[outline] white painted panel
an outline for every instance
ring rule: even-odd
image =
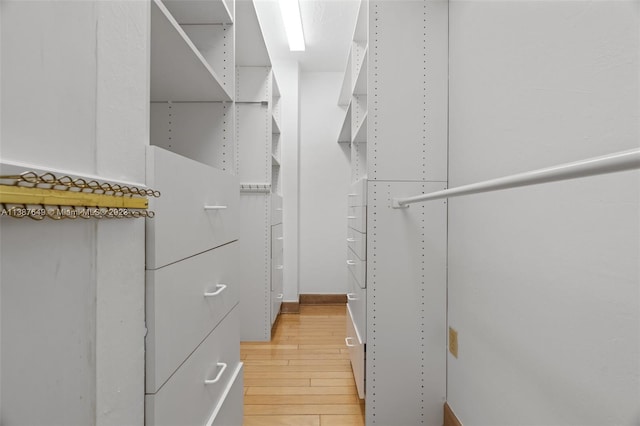
[[[271,72],[271,68],[266,66],[257,66],[253,67],[239,66],[236,69],[237,88],[236,86],[236,102],[271,102],[270,88],[269,88]]]
[[[239,184],[237,178],[229,174],[156,147],[149,147],[147,153],[147,179],[149,186],[163,193],[160,198],[150,199],[149,208],[157,212],[156,216],[147,222],[147,249],[146,253],[147,269],[155,269],[237,239],[239,234],[238,206],[239,202]],[[214,210],[205,210],[204,206],[218,206],[227,208]]]
[[[447,41],[448,2],[443,0],[423,1],[372,1],[369,5],[369,53],[368,82],[372,87],[368,94],[369,107],[368,132],[368,142],[369,178],[377,180],[411,180],[446,181],[447,147]]]
[[[1,60],[2,64],[1,93],[2,124],[0,128],[0,153],[3,160],[21,161],[49,168],[70,169],[69,153],[73,153],[73,169],[79,173],[93,174],[95,170],[96,94],[97,65],[95,47],[97,43],[97,20],[96,3],[92,1],[82,2],[12,1],[2,1],[1,42]]]
[[[216,103],[151,103],[151,144],[215,168],[232,173],[235,165],[235,146],[233,136],[233,108],[230,104]]]
[[[352,314],[349,307],[347,308],[346,327],[346,343],[348,348],[352,370],[359,398],[364,400],[365,394],[365,357],[364,344],[361,340],[359,335],[356,329]]]
[[[243,364],[240,363],[229,386],[225,392],[211,418],[206,426],[242,426],[243,422],[243,397],[244,393],[243,380]]]
[[[96,388],[95,317],[96,313],[95,224],[94,220],[35,221],[6,217],[0,217],[0,244],[3,248],[0,263],[0,281],[2,324],[1,367],[0,384],[2,388],[2,424],[50,425],[54,424],[77,425],[93,424],[95,420]]]
[[[246,183],[271,183],[271,119],[267,105],[257,104],[244,104],[236,103],[236,139],[237,143],[236,170],[241,182]]]
[[[459,358],[448,357],[448,400],[463,423],[491,424],[632,425],[640,423],[640,308],[638,296],[640,245],[640,173],[634,171],[452,199],[449,208],[449,324],[458,330]],[[450,176],[453,186],[638,147],[640,105],[639,2],[536,2],[455,2],[451,2],[451,47]]]
[[[369,182],[368,200],[369,204],[367,271],[367,390],[366,419],[368,425],[415,424],[442,425],[442,407],[445,399],[446,371],[446,236],[447,229],[446,206],[443,201],[414,205],[406,209],[390,209],[392,198],[445,189],[443,184],[406,182]]]
[[[233,260],[238,256],[237,243],[234,242],[154,271],[147,271],[146,290],[147,335],[146,340],[146,393],[155,393],[220,321],[238,302],[239,285]],[[219,292],[217,296],[205,296],[205,293]]]
[[[239,0],[235,4],[236,51],[236,66],[270,66],[271,62],[257,16],[253,1]]]
[[[177,425],[192,426],[203,426],[211,416],[218,402],[222,397],[229,382],[236,378],[234,374],[239,365],[238,318],[238,308],[232,310],[171,378],[156,394],[148,394],[145,399],[145,424],[156,426],[173,426]],[[227,365],[218,382],[214,384],[205,384],[205,380],[214,380],[223,367],[217,363],[223,363]]]
[[[271,294],[270,287],[271,273],[270,234],[271,230],[269,214],[270,210],[270,194],[261,194],[243,193],[240,198],[239,222],[243,224],[240,228],[239,249],[238,266],[239,280],[242,290],[240,294],[241,324],[240,340],[249,341],[269,341],[271,336]]]
[[[233,50],[234,44],[234,32],[232,26],[222,25],[182,25],[182,28],[210,66],[221,80],[222,85],[229,94],[234,93],[235,71]],[[197,3],[210,3],[208,2],[198,1]]]

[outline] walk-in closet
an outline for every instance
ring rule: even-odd
[[[640,425],[640,0],[0,0],[0,426],[605,426]]]

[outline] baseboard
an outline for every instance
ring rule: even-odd
[[[332,305],[347,304],[347,298],[345,294],[299,294],[299,301],[300,305]]]
[[[281,313],[286,314],[298,314],[300,310],[300,302],[282,302],[281,309]]]
[[[457,417],[447,402],[445,402],[444,407],[444,426],[463,426],[463,425]]]

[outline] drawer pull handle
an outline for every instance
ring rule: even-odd
[[[214,292],[206,292],[204,293],[204,297],[213,297],[218,295],[224,291],[227,287],[227,285],[223,284],[217,284],[216,286],[217,290]]]
[[[283,211],[283,209],[281,208],[276,208],[276,211]]]
[[[356,193],[351,193],[347,195],[350,197],[354,197],[359,195]]]
[[[227,367],[227,363],[218,362],[216,367],[221,367],[218,373],[215,378],[211,380],[207,379],[204,380],[205,385],[217,383],[220,379]]]
[[[277,299],[283,299],[284,295],[283,294],[279,294],[276,298]]]
[[[283,270],[284,266],[282,265],[277,265],[276,268],[276,270]]]
[[[357,219],[357,216],[347,216],[347,219]]]
[[[352,343],[349,342],[353,340],[353,338],[351,337],[346,337],[345,339],[345,343],[347,347],[355,347],[356,345]]]
[[[347,242],[348,242],[352,243],[356,241],[355,238],[347,238]]]
[[[352,260],[347,260],[347,265],[352,266],[356,265],[356,261]]]
[[[277,237],[276,239],[280,241],[281,241],[285,238],[281,237]]]
[[[217,205],[205,205],[204,208],[204,210],[221,210],[229,208],[227,207],[229,206]]]
[[[346,295],[348,300],[350,301],[354,301],[358,300],[354,293],[347,293],[347,295]]]

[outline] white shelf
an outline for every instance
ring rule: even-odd
[[[221,79],[215,73],[161,1],[153,0],[151,4],[151,87],[151,102],[180,101],[231,101],[232,97],[223,86]]]
[[[360,3],[357,17],[356,26],[354,32],[353,40],[358,41],[366,41],[368,37],[368,0],[360,0]]]
[[[353,137],[352,142],[353,143],[366,143],[367,141],[367,122],[368,114],[365,114],[365,115],[362,121],[358,127]]]
[[[281,133],[280,126],[278,120],[275,115],[272,115],[272,134],[279,134]]]
[[[351,143],[351,103],[349,106],[345,114],[345,116],[338,138],[338,143]]]
[[[277,82],[275,75],[275,74],[272,70],[272,85],[273,83],[272,90],[272,97],[275,98],[280,98],[281,95],[278,83]]]
[[[349,53],[346,68],[343,74],[344,75],[341,89],[338,100],[338,105],[342,106],[346,106],[349,104],[351,97],[351,79],[352,55],[350,49]]]
[[[273,153],[272,155],[272,166],[275,166],[279,167],[281,165],[279,160],[278,159]]]
[[[353,89],[353,94],[358,95],[367,95],[367,79],[368,81],[367,72],[367,64],[368,50],[368,46],[365,46],[362,60],[360,66],[358,70],[357,77]]]
[[[164,0],[164,4],[178,23],[183,25],[186,24],[233,24],[233,17],[225,1],[223,0],[210,0],[206,1],[200,0]]]

